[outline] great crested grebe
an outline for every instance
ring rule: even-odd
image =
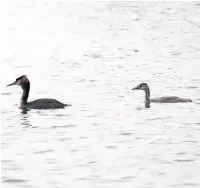
[[[54,99],[46,98],[39,99],[29,102],[27,102],[29,95],[30,87],[30,83],[28,79],[25,75],[23,75],[19,77],[12,83],[7,85],[8,86],[17,85],[21,86],[21,87],[23,91],[20,102],[19,108],[24,109],[50,109],[63,108],[67,106],[72,106],[68,104],[64,104]]]
[[[192,100],[191,99],[181,98],[174,96],[168,96],[157,98],[150,99],[150,89],[147,83],[142,83],[140,84],[131,90],[144,90],[145,94],[145,107],[148,108],[150,107],[150,103],[152,102],[157,103],[177,103],[192,102]]]

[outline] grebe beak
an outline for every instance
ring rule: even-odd
[[[18,83],[16,81],[12,83],[7,85],[8,86],[16,85]]]
[[[136,88],[132,88],[131,90],[138,90],[138,87],[134,87]]]

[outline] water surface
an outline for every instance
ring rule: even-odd
[[[200,127],[200,30],[200,7],[199,3],[173,2],[81,2],[72,2],[49,0],[38,1],[34,0],[8,1],[5,11],[7,20],[5,26],[8,39],[8,48],[4,56],[3,65],[5,70],[2,74],[4,86],[22,74],[26,74],[31,82],[31,90],[29,100],[45,97],[55,98],[63,102],[72,104],[72,107],[58,110],[33,110],[26,112],[22,112],[17,108],[22,90],[16,86],[8,88],[2,86],[2,125],[1,129],[2,167],[2,188],[58,188],[77,187],[98,188],[135,187],[140,188],[189,187],[196,188],[200,187],[200,139],[199,135]],[[150,109],[144,109],[144,93],[130,90],[141,82],[146,82],[150,85],[152,97],[157,97],[167,95],[174,95],[193,99],[193,103],[177,104],[152,104]]]

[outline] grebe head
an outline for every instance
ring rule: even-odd
[[[147,83],[142,83],[140,84],[131,90],[145,90],[143,91],[149,90],[149,85],[148,87]]]
[[[13,83],[6,85],[9,86],[17,85],[22,86],[30,83],[29,82],[29,81],[27,77],[25,76],[27,75],[23,75],[17,78],[16,79]]]
[[[145,108],[150,108],[150,90],[148,85],[146,84],[148,83],[142,83],[140,84],[131,90],[143,90],[145,93]]]

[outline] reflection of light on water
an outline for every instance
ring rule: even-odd
[[[144,108],[146,107],[137,106],[139,107],[134,108],[139,111],[142,110],[149,110],[149,108]]]
[[[136,107],[136,110],[142,110],[144,108],[140,107]]]

